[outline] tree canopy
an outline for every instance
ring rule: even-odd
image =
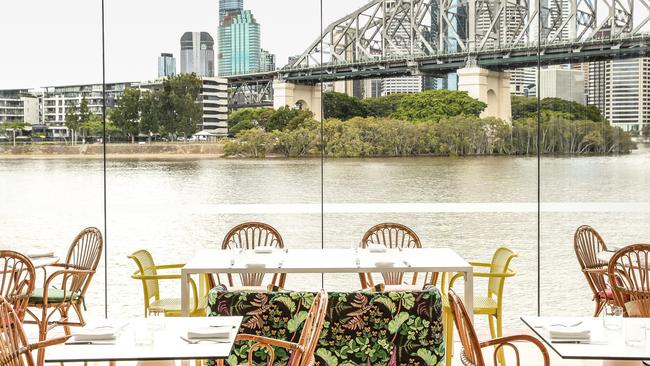
[[[335,118],[345,120],[355,117],[364,117],[367,115],[367,111],[361,101],[344,93],[334,92],[323,92],[324,118]]]
[[[569,101],[558,98],[543,98],[540,103],[541,111],[550,111],[560,113],[567,119],[574,120],[587,120],[597,122],[603,122],[605,120],[600,111],[596,106],[590,105],[583,105],[574,101]],[[531,118],[535,116],[537,112],[537,98],[531,97],[513,96],[511,102],[513,120],[524,118]]]
[[[409,121],[425,121],[436,122],[446,117],[461,116],[478,116],[487,106],[487,104],[469,96],[467,92],[448,90],[430,90],[417,93],[404,95],[400,100],[397,110],[392,116],[396,118]]]

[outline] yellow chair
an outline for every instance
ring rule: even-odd
[[[507,248],[502,247],[496,250],[490,263],[478,262],[469,262],[473,267],[484,268],[489,268],[489,273],[475,269],[474,278],[488,278],[487,296],[474,296],[474,314],[488,316],[490,332],[492,338],[497,338],[502,337],[502,327],[503,291],[506,278],[515,276],[516,272],[509,268],[511,260],[518,256],[515,252]],[[449,289],[453,287],[455,281],[463,275],[461,274],[456,274],[447,282],[447,274],[443,274],[442,283],[443,313],[446,349],[446,366],[452,365],[453,347],[453,337],[454,321],[448,297]],[[503,353],[499,351],[499,360],[501,365],[505,364]]]
[[[181,269],[185,264],[178,264],[156,265],[151,254],[146,250],[138,250],[127,257],[134,260],[139,269],[132,274],[131,278],[142,281],[144,296],[144,302],[145,318],[151,309],[163,310],[166,316],[173,317],[177,317],[181,315],[181,298],[160,298],[160,292],[159,281],[164,280],[181,280],[181,273],[167,274],[158,274],[159,270]],[[197,285],[190,277],[190,284],[192,291],[192,305],[190,313],[191,316],[205,316],[206,302],[204,296],[199,297],[197,293]]]

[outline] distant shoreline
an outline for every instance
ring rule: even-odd
[[[108,159],[150,159],[154,160],[173,159],[183,160],[188,159],[215,159],[224,157],[223,144],[218,142],[216,143],[168,143],[134,144],[121,143],[115,144],[107,144],[106,153]],[[0,160],[39,159],[103,159],[104,150],[102,144],[82,144],[74,146],[66,145],[40,144],[31,144],[18,146],[0,145]]]

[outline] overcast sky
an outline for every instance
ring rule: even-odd
[[[101,0],[32,0],[10,1],[1,0],[0,8],[0,89],[37,87],[42,86],[101,82]],[[106,0],[106,74],[108,82],[150,80],[157,77],[157,57],[162,52],[172,52],[177,58],[177,69],[180,69],[180,36],[186,31],[208,31],[216,41],[218,21],[218,0]],[[261,26],[262,36],[262,47],[276,54],[279,65],[284,65],[290,55],[302,53],[308,44],[316,39],[320,31],[320,0],[244,0],[245,8],[251,9]],[[364,4],[368,0],[323,0],[325,25]]]

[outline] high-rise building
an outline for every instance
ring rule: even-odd
[[[275,71],[276,67],[275,55],[263,49],[261,49],[260,56],[260,62],[259,71],[262,72]]]
[[[0,91],[0,125],[4,123],[11,123],[20,122],[32,125],[38,124],[40,119],[39,114],[39,107],[38,98],[34,95],[30,94],[27,90],[6,90],[4,91]]]
[[[525,68],[520,68],[507,71],[511,74],[510,85],[511,91],[511,95],[520,96],[524,96],[531,97],[536,96],[536,90],[537,69],[534,67],[529,67]]]
[[[176,60],[173,55],[174,54],[168,53],[161,53],[158,59],[158,78],[166,77],[170,77],[176,75]]]
[[[555,67],[540,69],[540,79],[538,91],[540,98],[558,98],[583,104],[585,103],[584,84],[584,73],[580,70]]]
[[[633,59],[614,60],[590,63],[589,68],[588,92],[587,103],[598,107],[611,125],[619,127],[626,131],[631,131],[641,133],[644,126],[650,125],[650,103],[646,102],[650,99],[650,58],[637,58]]]
[[[223,26],[227,17],[234,17],[240,14],[243,10],[243,0],[219,0],[219,26]]]
[[[260,67],[261,51],[260,42],[260,26],[253,16],[250,10],[244,10],[237,15],[232,17],[227,15],[224,20],[224,24],[219,27],[219,50],[218,54],[219,70],[219,76],[234,75],[255,72],[259,71]]]
[[[181,73],[195,73],[199,76],[204,77],[214,77],[214,39],[206,32],[185,32],[181,38]]]

